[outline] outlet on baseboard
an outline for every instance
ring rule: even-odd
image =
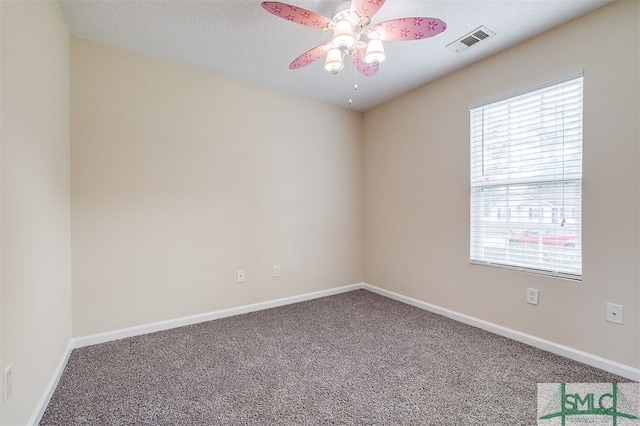
[[[12,364],[10,364],[4,369],[3,380],[3,402],[6,402],[10,396],[12,392],[13,384],[12,382],[13,370]]]
[[[539,292],[538,289],[529,288],[527,289],[526,298],[526,302],[533,305],[538,305],[539,296]]]

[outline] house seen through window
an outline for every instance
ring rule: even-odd
[[[582,272],[582,240],[581,236],[582,178],[583,78],[581,74],[568,77],[513,96],[470,108],[471,175],[471,216],[470,256],[472,263],[518,269],[580,280]]]

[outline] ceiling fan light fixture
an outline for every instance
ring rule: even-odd
[[[334,28],[334,33],[332,41],[335,47],[341,49],[351,49],[355,43],[356,40],[351,22],[346,19],[340,19],[336,24]]]
[[[288,67],[293,71],[325,58],[325,70],[337,74],[343,67],[345,55],[349,55],[356,69],[362,74],[368,77],[376,75],[380,69],[379,65],[386,57],[382,42],[416,40],[436,36],[447,29],[446,23],[437,18],[419,17],[407,17],[394,19],[370,25],[372,18],[385,3],[385,0],[344,0],[336,8],[332,18],[295,6],[275,1],[262,1],[261,5],[268,12],[280,18],[310,27],[318,28],[332,33],[331,41],[327,41],[310,49],[295,59]],[[288,12],[283,12],[284,8],[288,8]]]
[[[337,48],[331,48],[327,53],[325,64],[325,69],[329,72],[333,74],[337,74],[343,67],[344,61],[343,63],[344,52]]]
[[[381,40],[377,39],[371,39],[368,43],[364,58],[365,62],[371,65],[377,66],[385,59],[385,55],[383,45]]]

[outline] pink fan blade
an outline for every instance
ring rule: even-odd
[[[328,42],[315,47],[306,52],[297,58],[290,64],[289,68],[292,70],[298,69],[308,65],[316,61],[325,57],[328,50],[333,46],[331,42]]]
[[[331,20],[319,14],[294,6],[278,2],[268,2],[266,1],[261,3],[263,8],[270,13],[281,18],[300,24],[325,30],[328,30],[332,24]]]
[[[362,54],[362,50],[356,50],[352,55],[352,59],[355,66],[362,74],[368,77],[375,76],[379,70],[380,66],[373,66],[365,62]]]
[[[417,40],[425,38],[432,37],[441,33],[446,29],[446,23],[436,18],[418,17],[407,17],[383,22],[375,25],[367,29],[367,35],[373,38],[379,38],[385,41],[398,41]]]
[[[360,17],[366,17],[370,19],[373,17],[382,6],[386,0],[352,0],[351,8],[357,12]]]

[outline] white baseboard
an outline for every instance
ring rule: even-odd
[[[73,349],[71,340],[69,341],[55,370],[40,399],[37,404],[35,409],[27,423],[28,426],[34,426],[39,424],[58,384],[58,383],[67,364],[71,353]]]
[[[30,426],[39,424],[58,384],[73,349],[87,346],[155,332],[241,314],[262,310],[338,294],[364,288],[364,283],[359,283],[341,287],[294,296],[217,311],[138,326],[70,339],[65,351],[33,413],[27,424]]]
[[[359,283],[341,287],[294,296],[263,302],[216,311],[169,320],[111,331],[82,337],[72,338],[71,343],[73,348],[77,348],[121,339],[170,329],[205,322],[213,320],[271,308],[329,296],[364,288],[364,283]]]
[[[610,372],[634,381],[640,381],[640,369],[629,366],[575,349],[520,332],[444,308],[364,283],[359,283],[336,288],[237,307],[138,326],[71,339],[50,381],[27,425],[37,425],[40,421],[59,381],[73,349],[174,328],[291,304],[362,289],[438,314],[529,345]]]
[[[610,360],[566,346],[530,335],[454,311],[431,304],[377,287],[364,283],[362,288],[386,297],[432,312],[452,319],[526,344],[609,372],[634,381],[640,381],[640,369]]]

